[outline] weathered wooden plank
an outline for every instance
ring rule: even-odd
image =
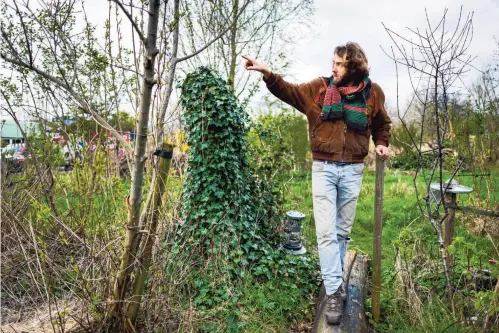
[[[356,256],[354,251],[349,251],[345,257],[345,264],[344,279],[346,284],[347,296],[347,300],[345,304],[342,322],[338,325],[328,325],[325,318],[324,313],[326,309],[326,304],[325,291],[321,293],[320,302],[317,308],[312,333],[368,333],[367,319],[365,314],[364,303],[365,295],[368,287],[367,282],[368,258],[364,255]]]
[[[348,288],[348,295],[344,312],[344,318],[342,321],[343,329],[336,332],[351,333],[367,333],[368,331],[367,318],[365,314],[364,302],[368,287],[368,281],[367,277],[368,267],[368,257],[365,255],[361,255],[356,258],[349,281]]]

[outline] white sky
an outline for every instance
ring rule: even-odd
[[[382,22],[389,28],[405,36],[410,35],[406,27],[424,29],[426,25],[425,9],[426,7],[431,23],[438,23],[446,7],[449,11],[447,15],[449,21],[457,21],[462,4],[464,14],[474,11],[473,23],[474,35],[468,53],[477,57],[473,65],[481,70],[491,61],[493,52],[498,50],[494,38],[499,39],[499,0],[464,0],[460,1],[444,0],[420,0],[416,1],[402,0],[358,0],[354,1],[316,0],[317,11],[312,19],[315,23],[310,37],[302,40],[294,49],[293,57],[295,61],[291,72],[297,82],[307,81],[319,76],[330,75],[333,48],[337,45],[352,41],[358,42],[366,52],[371,69],[370,77],[384,89],[388,105],[396,106],[396,80],[394,63],[382,52],[380,45],[387,51],[393,43],[382,26]],[[412,95],[412,89],[407,77],[401,77],[399,85],[400,106],[403,107]],[[463,79],[467,86],[476,79],[477,71],[473,70]],[[456,26],[449,24],[449,28]]]
[[[315,0],[316,11],[312,18],[309,30],[295,32],[299,36],[306,35],[297,44],[291,47],[292,52],[288,56],[293,63],[288,72],[287,80],[298,83],[308,81],[320,76],[329,76],[331,72],[332,53],[335,46],[351,41],[357,42],[365,49],[371,68],[371,78],[384,89],[388,106],[394,107],[396,103],[396,81],[394,64],[383,52],[380,46],[388,50],[392,43],[381,23],[383,22],[387,27],[406,36],[410,35],[405,27],[425,29],[426,25],[425,7],[432,23],[438,22],[445,8],[449,9],[448,16],[450,28],[454,26],[452,21],[456,21],[462,4],[464,15],[474,11],[473,25],[474,35],[468,53],[477,57],[473,65],[481,70],[491,61],[493,52],[497,50],[494,38],[499,38],[499,0],[463,0],[459,2],[448,0],[421,0],[417,1],[401,0],[363,0],[349,1],[327,0]],[[91,22],[97,25],[98,30],[103,31],[104,23],[108,16],[108,8],[109,4],[107,0],[86,0],[86,6]],[[400,106],[404,106],[413,94],[407,77],[401,74],[399,88]],[[474,70],[463,79],[468,86],[476,79],[478,72]],[[129,33],[131,29],[127,29],[128,22],[124,21],[124,42],[130,39]],[[265,83],[261,82],[261,91],[266,92]],[[240,57],[238,66],[244,66]],[[257,99],[254,105],[259,104]]]

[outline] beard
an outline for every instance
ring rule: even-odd
[[[353,73],[349,72],[346,72],[340,79],[334,78],[335,84],[337,87],[341,87],[346,86],[350,83],[352,83],[356,85],[362,81],[363,77],[361,77],[358,73],[354,72]]]

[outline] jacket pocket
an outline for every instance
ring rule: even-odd
[[[336,133],[336,129],[332,122],[327,122],[323,121],[319,118],[316,123],[312,129],[311,134],[311,136],[321,143],[327,143],[331,141]]]
[[[340,134],[338,128],[341,127],[338,121],[327,121],[325,122],[317,118],[311,128],[310,133],[310,141],[311,147],[313,152],[318,152],[323,153],[330,154],[341,151],[342,147],[342,138],[340,138]]]
[[[351,135],[353,136],[353,140],[352,155],[354,157],[361,158],[365,157],[368,153],[369,149],[369,144],[370,130],[360,132],[356,131],[351,131]]]

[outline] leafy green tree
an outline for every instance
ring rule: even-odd
[[[115,128],[119,129],[122,132],[134,132],[136,129],[136,119],[128,114],[127,112],[119,111],[118,112],[111,114],[109,118],[109,124]]]

